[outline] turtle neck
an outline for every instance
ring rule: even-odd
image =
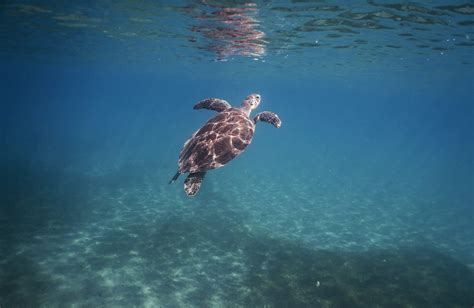
[[[249,104],[244,104],[241,108],[242,111],[248,116],[250,116],[251,110],[252,112],[251,105]]]

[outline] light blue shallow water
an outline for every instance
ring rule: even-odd
[[[431,1],[427,4],[383,1],[358,3],[314,1],[238,2],[229,1],[135,2],[98,1],[69,4],[46,1],[10,1],[0,4],[1,104],[0,307],[401,307],[471,307],[474,303],[474,211],[474,70],[473,66],[474,8],[471,2]],[[280,129],[258,122],[251,146],[223,168],[208,172],[198,196],[189,199],[183,191],[184,175],[173,185],[166,184],[176,171],[179,152],[185,140],[216,112],[191,109],[196,102],[207,97],[221,97],[237,107],[248,93],[261,93],[262,101],[255,113],[266,110],[277,112],[283,123]]]

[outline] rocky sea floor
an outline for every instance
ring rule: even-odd
[[[338,191],[318,179],[303,179],[296,175],[291,178],[271,178],[263,174],[230,167],[225,171],[217,170],[208,176],[202,190],[196,198],[187,200],[182,189],[182,179],[172,186],[166,184],[173,173],[157,173],[149,168],[135,166],[101,173],[65,174],[46,171],[23,175],[21,185],[12,180],[0,215],[0,307],[7,307],[118,307],[372,307],[376,306],[445,307],[471,307],[474,303],[474,248],[472,216],[460,214],[455,208],[437,205],[417,197],[416,192],[393,193],[397,189],[379,185],[367,185],[366,189],[351,189],[350,184]],[[398,192],[405,189],[401,182]]]

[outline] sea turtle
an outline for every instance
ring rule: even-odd
[[[187,195],[192,197],[198,192],[200,188],[205,175],[208,170],[219,168],[223,166],[242,152],[251,143],[257,121],[263,121],[271,124],[278,128],[281,126],[281,121],[275,113],[267,111],[258,113],[252,120],[249,117],[252,110],[258,107],[262,97],[258,94],[251,94],[244,99],[240,108],[233,108],[227,101],[217,98],[208,98],[197,103],[193,108],[196,109],[207,109],[219,112],[218,114],[210,119],[186,141],[180,153],[178,163],[179,166],[177,172],[169,183],[173,183],[182,173],[189,173],[184,182],[184,189]]]

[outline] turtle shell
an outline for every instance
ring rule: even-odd
[[[191,172],[190,173],[200,172],[221,167],[241,153],[251,142],[255,129],[255,125],[244,112],[239,109],[231,108],[219,113],[214,117],[208,120],[199,130],[194,133],[190,139],[186,141],[180,153],[179,160],[179,173]]]

